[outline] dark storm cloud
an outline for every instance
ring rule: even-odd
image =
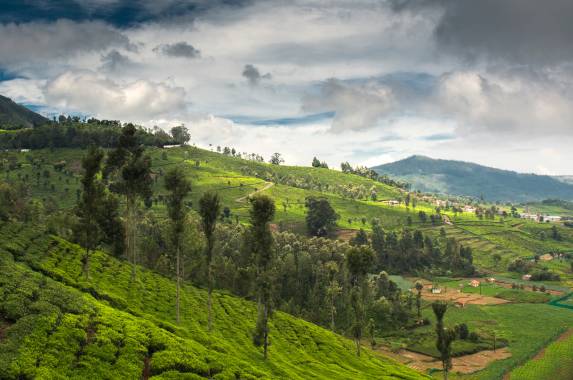
[[[200,51],[191,45],[186,42],[179,42],[172,44],[164,44],[160,45],[153,49],[155,52],[159,52],[165,55],[173,57],[186,58],[196,58],[200,57]]]
[[[213,9],[241,7],[249,4],[251,0],[40,0],[9,0],[1,2],[0,23],[40,21],[54,21],[60,19],[72,19],[77,21],[92,20],[101,20],[119,27],[127,26],[143,22],[154,21],[184,17],[192,18],[207,12]]]
[[[439,9],[443,10],[443,16],[435,30],[435,38],[441,48],[466,60],[473,61],[484,59],[491,63],[504,62],[532,65],[556,65],[573,59],[573,0],[553,0],[549,1],[527,0],[390,0],[391,4],[396,11],[422,12]]]
[[[131,66],[135,64],[131,59],[118,51],[114,49],[108,53],[101,58],[102,64],[102,69],[106,71],[118,71]]]
[[[257,67],[251,64],[247,64],[244,68],[242,74],[242,76],[246,78],[252,86],[253,85],[258,85],[262,78],[263,79],[271,79],[272,77],[270,73],[265,73],[267,74],[261,75],[261,74]]]
[[[54,60],[72,56],[79,53],[93,51],[104,51],[110,47],[119,47],[129,50],[135,48],[128,38],[121,31],[102,22],[77,22],[66,20],[59,20],[53,23],[35,22],[18,24],[14,23],[0,25],[0,65],[11,66],[17,66],[33,62]]]

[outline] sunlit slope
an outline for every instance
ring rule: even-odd
[[[257,191],[262,191],[274,198],[277,208],[276,222],[284,221],[294,226],[300,231],[304,230],[305,200],[307,196],[326,196],[340,215],[339,226],[343,228],[369,228],[359,222],[363,218],[369,222],[376,217],[387,227],[394,228],[404,224],[408,216],[403,209],[395,208],[370,200],[371,190],[375,191],[379,200],[398,198],[401,194],[397,188],[355,175],[345,174],[339,171],[308,167],[280,166],[246,160],[191,147],[166,149],[150,148],[146,151],[152,156],[155,202],[152,209],[161,213],[165,208],[160,198],[166,194],[162,177],[169,169],[177,165],[184,169],[193,183],[190,198],[193,208],[197,207],[199,197],[206,191],[218,191],[224,205],[229,208],[234,217],[238,216],[241,221],[246,221],[248,214],[247,196]],[[51,150],[37,150],[25,153],[7,152],[5,157],[19,161],[19,168],[5,172],[3,177],[15,181],[24,181],[30,188],[32,196],[41,199],[53,199],[61,209],[74,207],[80,186],[81,158],[86,152],[80,149],[55,149]],[[361,193],[361,197],[351,196],[342,192]],[[58,164],[63,165],[63,169],[55,170]]]
[[[425,376],[388,359],[381,358],[364,350],[360,358],[356,357],[353,345],[350,341],[314,325],[280,312],[275,313],[270,323],[271,335],[270,360],[264,362],[261,351],[251,343],[251,332],[255,325],[255,303],[216,292],[214,304],[214,330],[211,335],[207,333],[206,292],[188,285],[184,286],[182,297],[182,322],[178,327],[175,322],[175,286],[172,280],[140,268],[136,282],[130,282],[130,266],[99,251],[94,255],[91,267],[92,281],[86,281],[81,272],[81,249],[74,244],[16,225],[1,225],[0,232],[0,378],[14,379],[19,378],[120,378],[195,379],[212,377],[217,379],[260,378],[303,379],[307,378],[352,379],[388,378],[417,379]]]

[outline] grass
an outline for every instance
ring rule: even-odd
[[[523,380],[551,379],[554,380],[570,380],[573,373],[573,355],[570,354],[573,352],[573,334],[569,333],[564,339],[560,339],[552,343],[544,349],[543,357],[537,358],[517,368],[511,372],[510,379]]]
[[[319,327],[279,312],[275,313],[270,323],[271,333],[270,361],[263,360],[261,350],[252,345],[251,333],[255,325],[256,304],[219,292],[214,293],[214,333],[207,332],[206,291],[187,285],[182,286],[182,322],[177,326],[174,316],[175,285],[172,280],[140,268],[135,283],[130,280],[130,266],[99,251],[94,254],[91,267],[92,279],[87,281],[81,271],[81,248],[59,238],[42,234],[37,230],[11,224],[0,227],[0,317],[11,324],[0,344],[0,372],[4,378],[140,378],[145,371],[155,379],[195,379],[211,377],[216,379],[255,378],[330,378],[334,379],[359,378],[418,379],[424,376],[389,359],[381,358],[365,350],[360,358],[356,357],[353,344],[348,340]]]

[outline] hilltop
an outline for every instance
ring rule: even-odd
[[[573,185],[562,182],[550,176],[520,173],[488,167],[472,163],[459,161],[437,159],[416,155],[403,160],[373,167],[376,172],[408,182],[416,190],[446,194],[468,196],[476,198],[482,197],[488,201],[523,202],[541,200],[551,198],[573,200]]]
[[[48,119],[41,115],[32,111],[25,107],[16,103],[9,98],[0,95],[0,130],[3,126],[20,127],[31,127],[43,124],[49,121]]]

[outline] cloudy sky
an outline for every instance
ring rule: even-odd
[[[436,158],[459,159],[507,169],[545,174],[572,174],[571,153],[573,142],[573,8],[572,0],[302,0],[139,0],[9,0],[0,2],[0,93],[48,115],[64,113],[130,121],[167,128],[184,122],[191,130],[194,142],[199,146],[222,145],[268,156],[278,150],[289,164],[309,164],[314,155],[337,167],[342,160],[361,165],[377,165],[420,153]]]

